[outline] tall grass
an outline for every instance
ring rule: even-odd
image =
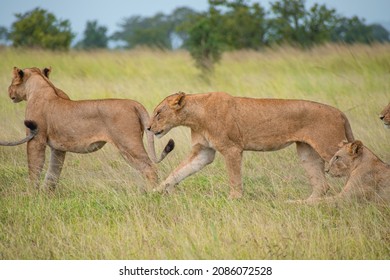
[[[25,147],[0,147],[0,259],[390,259],[390,208],[374,204],[349,202],[338,206],[323,205],[311,206],[284,203],[289,199],[304,199],[310,194],[311,188],[297,157],[294,146],[272,153],[245,153],[243,168],[245,195],[241,200],[227,201],[228,183],[224,162],[218,154],[214,163],[181,183],[173,195],[143,194],[138,190],[143,181],[137,173],[127,165],[112,146],[106,145],[102,150],[88,155],[68,154],[59,185],[54,193],[39,192],[28,184]],[[203,80],[188,54],[182,51],[168,52],[141,49],[121,52],[78,52],[60,53],[4,49],[0,50],[0,88],[4,90],[0,97],[0,138],[5,140],[20,138],[25,134],[23,126],[25,103],[12,104],[6,94],[11,78],[12,67],[53,66],[51,79],[56,86],[64,90],[72,99],[129,98],[139,101],[150,111],[166,96],[178,91],[192,93],[212,91],[225,91],[237,96],[311,99],[332,105],[344,111],[350,120],[356,138],[361,140],[384,160],[390,162],[390,132],[385,130],[377,117],[382,108],[390,101],[390,45],[357,46],[327,45],[305,52],[292,48],[283,48],[259,52],[243,51],[226,54],[207,82]],[[176,140],[176,150],[158,166],[160,178],[165,178],[190,151],[189,129],[176,127],[161,141],[156,141],[160,151],[169,136]],[[332,185],[331,195],[340,190],[344,180],[329,178]]]

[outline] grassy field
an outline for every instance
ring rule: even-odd
[[[307,198],[312,189],[297,158],[294,146],[274,153],[245,153],[243,173],[245,194],[242,199],[233,201],[227,199],[229,189],[226,168],[219,154],[214,163],[181,183],[173,195],[142,194],[137,187],[143,182],[139,175],[129,167],[112,146],[107,145],[101,150],[89,155],[68,154],[58,188],[54,193],[39,192],[28,184],[25,147],[0,147],[0,259],[390,259],[390,207],[367,203],[350,202],[338,206],[322,205],[312,206],[288,204],[286,200]],[[4,49],[0,49],[0,140],[18,139],[24,136],[23,126],[25,103],[12,104],[7,95],[12,67],[53,66],[51,81],[74,99],[89,99],[114,97],[134,99],[142,103],[150,112],[167,95],[180,91],[191,93],[214,91],[225,91],[237,96],[288,98],[303,98],[330,104],[344,111],[350,120],[356,138],[361,140],[385,161],[390,162],[390,132],[384,128],[378,118],[379,111],[390,101],[390,45],[360,46],[327,45],[308,51],[286,48],[256,52],[245,51],[226,54],[207,83],[202,79],[188,53],[155,51],[142,49],[123,52],[80,52],[58,53]],[[156,143],[159,152],[170,136],[176,140],[176,149],[159,167],[160,178],[165,178],[189,152],[189,129],[177,128]],[[341,190],[344,180],[330,178],[333,194]]]

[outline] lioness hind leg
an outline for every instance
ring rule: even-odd
[[[242,171],[242,150],[235,148],[231,148],[221,154],[224,156],[226,164],[229,177],[230,187],[229,199],[241,198],[243,194]]]
[[[301,142],[296,143],[298,155],[300,158],[301,163],[306,172],[308,176],[313,189],[312,193],[308,199],[309,200],[318,198],[324,196],[329,189],[329,186],[326,181],[325,173],[324,168],[325,170],[325,162],[313,148],[309,145]]]
[[[51,151],[51,155],[50,160],[49,167],[47,171],[44,183],[45,188],[47,188],[53,190],[58,182],[62,169],[65,158],[66,152],[56,150],[52,148]]]
[[[131,166],[141,173],[148,182],[145,187],[145,190],[148,191],[152,190],[156,186],[158,182],[158,178],[157,169],[149,158],[146,152],[143,147],[139,149],[133,148],[134,149],[129,149],[125,147],[121,146],[118,147],[121,154],[125,159],[128,163]]]
[[[27,156],[28,160],[29,178],[31,183],[37,188],[39,187],[39,183],[40,177],[43,167],[45,160],[45,155],[46,143],[41,141],[40,140],[40,139],[35,138],[27,143]]]

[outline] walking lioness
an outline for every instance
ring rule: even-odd
[[[64,92],[55,87],[47,78],[48,73],[37,68],[31,68],[21,69],[14,67],[13,72],[13,78],[8,90],[10,99],[15,103],[25,100],[27,101],[26,112],[26,119],[35,121],[38,127],[38,133],[28,142],[27,147],[29,174],[31,181],[38,185],[40,176],[45,160],[45,150],[47,144],[51,149],[50,163],[45,179],[45,186],[53,188],[58,181],[65,157],[66,152],[85,153],[93,152],[100,149],[108,142],[116,146],[128,163],[139,171],[149,180],[152,185],[157,183],[157,171],[145,150],[142,139],[143,134],[149,119],[146,109],[137,101],[115,99],[71,101]],[[149,154],[156,163],[163,159],[174,148],[174,143],[171,139],[158,160],[155,154],[153,134],[147,132]]]
[[[191,129],[192,145],[192,153],[155,190],[160,191],[171,191],[175,185],[190,175],[195,173],[214,160],[215,152],[219,151],[225,159],[230,180],[230,198],[237,198],[242,196],[242,176],[241,171],[243,150],[256,151],[275,151],[296,143],[298,154],[313,186],[313,190],[309,199],[320,197],[325,194],[329,187],[326,181],[324,169],[324,163],[329,161],[338,149],[338,144],[344,140],[353,141],[353,136],[349,122],[345,115],[337,109],[323,104],[301,100],[262,99],[233,97],[225,93],[213,93],[188,95],[182,92],[166,97],[154,110],[149,128],[156,136],[161,137],[177,126],[186,126]]]

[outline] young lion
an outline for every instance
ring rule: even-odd
[[[37,187],[45,159],[46,144],[51,148],[51,155],[49,167],[45,179],[45,187],[54,188],[60,176],[66,152],[87,153],[96,151],[103,147],[107,142],[114,144],[128,163],[142,173],[152,185],[157,183],[157,171],[145,150],[142,139],[144,131],[149,120],[149,116],[145,108],[138,102],[131,100],[108,99],[104,100],[91,100],[73,101],[63,92],[55,87],[47,78],[49,71],[32,68],[21,69],[14,67],[13,72],[13,78],[8,90],[10,99],[15,103],[25,100],[27,101],[26,112],[26,119],[35,120],[40,131],[27,143],[27,149],[29,176]],[[169,141],[160,158],[157,159],[154,148],[153,134],[147,132],[148,148],[149,153],[155,163],[161,161],[174,147],[173,139]]]
[[[191,174],[195,173],[214,160],[216,150],[222,154],[226,163],[230,180],[230,198],[237,198],[242,196],[242,177],[241,172],[243,150],[256,151],[275,151],[296,143],[298,154],[313,186],[313,191],[309,199],[313,199],[324,195],[329,188],[325,178],[324,163],[329,161],[338,148],[338,143],[344,140],[353,141],[353,136],[348,119],[342,112],[335,108],[319,103],[301,100],[261,99],[233,97],[225,93],[213,93],[188,95],[181,92],[167,97],[155,108],[149,128],[156,136],[161,137],[177,126],[186,126],[191,129],[192,145],[192,151],[189,157],[180,164],[155,191],[173,190],[174,186]]]
[[[359,199],[363,198],[364,199],[382,202],[390,202],[390,166],[382,161],[373,153],[363,145],[361,141],[357,140],[351,143],[343,143],[339,151],[337,151],[330,161],[327,171],[330,175],[338,177],[347,176],[347,181],[343,190],[338,195],[324,199],[327,201],[333,201],[339,199],[344,199],[354,197]]]
[[[390,129],[390,102],[382,111],[380,114],[379,118],[382,120],[386,128]]]

